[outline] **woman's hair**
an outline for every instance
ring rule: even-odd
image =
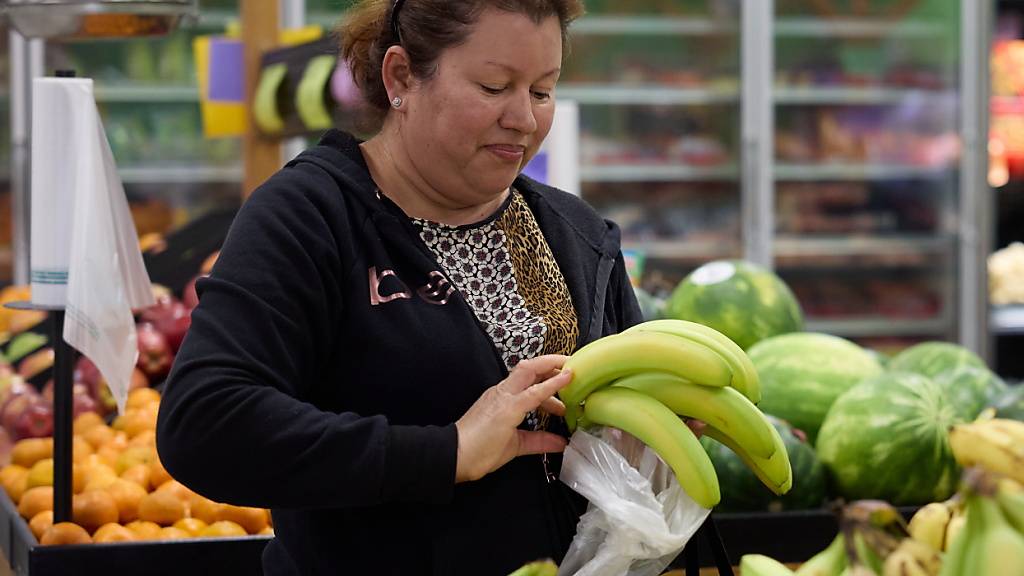
[[[411,70],[415,77],[425,80],[431,78],[436,71],[436,62],[444,51],[465,41],[471,33],[471,27],[485,9],[490,8],[526,15],[538,24],[550,16],[557,16],[562,32],[563,53],[568,49],[567,29],[570,23],[584,13],[583,0],[406,0],[402,2],[397,17],[398,36],[392,26],[392,10],[395,5],[395,0],[362,0],[347,12],[337,31],[340,41],[342,58],[347,61],[356,84],[361,90],[373,123],[379,123],[388,111],[390,104],[381,73],[384,55],[389,47],[400,44],[409,55]]]

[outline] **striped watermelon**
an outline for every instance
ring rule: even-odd
[[[965,420],[973,420],[988,406],[1006,390],[1006,386],[999,377],[986,368],[982,368],[965,364],[940,373],[934,377],[934,381],[943,391],[959,417]]]
[[[756,476],[735,453],[722,444],[706,436],[701,441],[713,464],[720,483],[722,499],[716,509],[722,511],[750,511],[769,510],[773,511],[815,508],[820,507],[826,498],[826,488],[824,468],[816,456],[813,446],[807,443],[801,433],[779,419],[769,416],[768,418],[779,432],[787,451],[793,474],[793,485],[790,491],[781,497],[774,494],[758,480]]]
[[[993,405],[996,409],[996,417],[1013,419],[1021,421],[1024,421],[1024,383],[1011,386],[994,401]]]
[[[983,360],[971,351],[961,346],[947,342],[931,341],[912,346],[902,351],[891,359],[888,365],[889,370],[899,372],[913,372],[932,378],[945,371],[961,366],[973,366],[979,368],[987,368]]]
[[[708,263],[698,268],[681,281],[667,301],[664,311],[664,317],[693,321],[713,328],[728,336],[744,349],[770,336],[803,330],[803,317],[799,304],[786,284],[772,272],[748,262],[736,260],[721,260]]]
[[[762,397],[759,407],[765,412],[784,419],[807,434],[813,443],[824,418],[835,399],[865,378],[880,374],[883,370],[876,357],[853,342],[831,335],[805,332],[777,336],[763,340],[749,349],[747,353],[758,372],[762,388]]]
[[[918,374],[889,372],[866,380],[842,395],[834,402],[820,430],[816,446],[818,455],[828,471],[839,494],[848,499],[884,499],[896,505],[912,505],[944,500],[954,492],[959,476],[958,466],[952,456],[947,437],[949,427],[960,420],[940,388],[929,379]]]

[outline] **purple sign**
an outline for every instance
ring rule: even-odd
[[[243,103],[245,99],[243,45],[241,41],[222,38],[212,38],[210,42],[208,97],[209,101]]]

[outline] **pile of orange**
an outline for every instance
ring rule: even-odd
[[[160,397],[156,389],[142,388],[130,392],[125,412],[109,425],[95,413],[84,413],[74,421],[72,481],[73,491],[72,522],[53,523],[53,438],[22,439],[13,446],[10,464],[0,469],[0,485],[17,505],[19,514],[29,522],[30,529],[42,545],[228,537],[274,534],[269,510],[231,505],[212,501],[194,492],[171,477],[161,463],[155,446],[155,429]]]

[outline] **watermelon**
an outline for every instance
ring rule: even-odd
[[[802,433],[783,421],[769,416],[771,422],[779,432],[787,451],[793,472],[793,485],[791,490],[781,497],[774,494],[758,480],[756,476],[735,453],[722,444],[706,436],[701,441],[712,462],[719,480],[722,498],[716,509],[723,511],[750,511],[769,510],[773,511],[815,508],[820,507],[826,498],[826,485],[824,468],[818,459],[812,445],[808,443]]]
[[[1024,384],[1017,384],[1010,387],[991,403],[996,410],[996,417],[1024,421]]]
[[[819,432],[816,447],[818,456],[826,468],[838,494],[848,499],[884,499],[895,505],[914,505],[944,500],[954,492],[960,474],[948,444],[947,433],[950,426],[961,421],[940,387],[927,377],[911,373],[888,372],[865,380],[838,398],[831,407]]]
[[[889,370],[899,372],[913,372],[932,378],[945,371],[961,366],[973,366],[979,368],[988,368],[983,360],[971,351],[961,346],[947,342],[931,341],[918,344],[905,349],[892,358],[888,365]]]
[[[965,364],[940,373],[934,377],[934,381],[943,391],[959,417],[965,420],[973,420],[1002,393],[1006,390],[1006,386],[1001,379],[988,369]]]
[[[667,300],[664,317],[692,321],[711,327],[728,336],[744,350],[763,339],[776,335],[803,330],[803,316],[799,305],[789,287],[774,273],[748,262],[736,260],[721,260],[708,263],[698,268],[682,280]]]
[[[761,410],[785,420],[806,433],[813,443],[824,418],[835,399],[865,378],[882,373],[883,369],[874,356],[856,344],[842,338],[825,334],[803,332],[777,336],[763,340],[749,349],[748,354],[760,378],[762,390]]]
[[[665,303],[642,288],[638,287],[634,287],[634,291],[640,307],[644,321],[648,321],[661,318],[662,308]]]

